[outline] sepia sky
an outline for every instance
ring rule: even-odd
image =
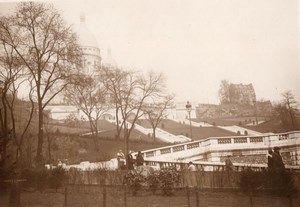
[[[53,2],[56,8],[61,11],[66,20],[77,28],[80,21],[80,13],[85,13],[87,26],[97,39],[103,58],[107,56],[107,48],[111,49],[113,57],[119,66],[130,69],[145,70],[154,70],[165,73],[169,91],[175,93],[178,101],[190,100],[205,103],[218,103],[217,91],[221,80],[226,79],[232,83],[253,84],[258,100],[262,99],[274,101],[280,100],[280,93],[290,89],[300,102],[299,35],[299,4],[298,0],[176,0],[57,0],[48,2]],[[0,5],[0,15],[4,14],[10,6],[2,1]]]

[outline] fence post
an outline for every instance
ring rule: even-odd
[[[102,190],[103,198],[103,207],[106,207],[106,188],[104,184],[103,186],[103,192]]]
[[[250,203],[250,207],[253,207],[253,192],[251,187],[250,191],[250,195],[249,199]]]
[[[188,207],[192,206],[190,204],[190,194],[189,187],[186,187],[187,197]]]
[[[67,188],[68,186],[65,187],[64,200],[64,207],[67,207],[67,192],[68,192]]]
[[[127,207],[127,189],[125,186],[124,191],[124,207]]]
[[[199,207],[200,207],[199,200],[199,193],[198,188],[195,188],[196,192],[196,206]]]
[[[288,195],[289,203],[289,207],[293,207],[293,199],[291,194]]]
[[[9,182],[11,182],[11,186],[9,196],[9,206],[20,206],[21,202],[20,200],[21,192],[21,188],[19,183],[17,179],[14,178],[14,179]]]

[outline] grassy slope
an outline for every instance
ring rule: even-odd
[[[89,131],[88,127],[88,123],[84,123],[80,124],[80,127],[68,127],[64,125],[53,125],[53,128],[58,128],[61,133],[59,135],[54,133],[51,136],[56,146],[52,151],[52,156],[55,162],[59,159],[68,159],[70,163],[77,163],[84,160],[94,161],[107,160],[115,156],[119,149],[124,150],[125,142],[121,137],[118,141],[115,137],[116,132],[115,125],[109,123],[105,121],[101,121],[99,129],[103,131],[99,133],[99,137],[97,140],[99,146],[99,150],[95,149],[95,144],[93,139],[90,136],[82,137],[77,136],[81,132],[85,132]],[[130,144],[129,149],[136,151],[149,149],[169,145],[166,143],[158,142],[154,143],[152,138],[133,129],[130,139]],[[226,136],[237,135],[215,127],[193,127],[193,138],[196,140],[209,137]],[[189,125],[180,124],[169,120],[165,120],[158,126],[169,132],[177,135],[181,134],[185,135],[189,135],[190,131]],[[243,127],[262,132],[283,132],[288,130],[283,128],[275,121],[271,120],[257,126],[243,126]],[[149,123],[145,120],[141,120],[140,124],[149,129]],[[219,122],[236,122],[245,118],[241,118],[234,120],[219,120]],[[87,153],[79,153],[80,149],[84,149]],[[62,134],[62,132],[68,133],[70,134]]]

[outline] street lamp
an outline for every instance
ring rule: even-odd
[[[189,101],[187,101],[186,108],[187,111],[189,115],[190,127],[191,140],[192,139],[193,139],[192,131],[191,122],[191,116],[192,106]]]
[[[256,100],[253,100],[253,102],[255,113],[255,122],[256,124],[254,125],[258,125],[257,113]]]

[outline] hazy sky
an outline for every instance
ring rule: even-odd
[[[280,100],[282,91],[291,90],[300,101],[299,36],[299,21],[298,10],[299,6],[297,0],[149,0],[62,0],[53,1],[56,7],[61,11],[68,22],[78,28],[80,20],[80,13],[84,12],[86,16],[86,22],[89,29],[96,37],[103,57],[107,55],[107,48],[111,48],[112,54],[118,65],[127,68],[143,70],[154,70],[161,71],[166,75],[169,90],[177,95],[178,100],[191,100],[206,103],[218,103],[217,91],[221,80],[226,79],[232,83],[253,84],[258,100],[262,98],[273,101]],[[6,4],[2,3],[0,11],[5,11]]]

